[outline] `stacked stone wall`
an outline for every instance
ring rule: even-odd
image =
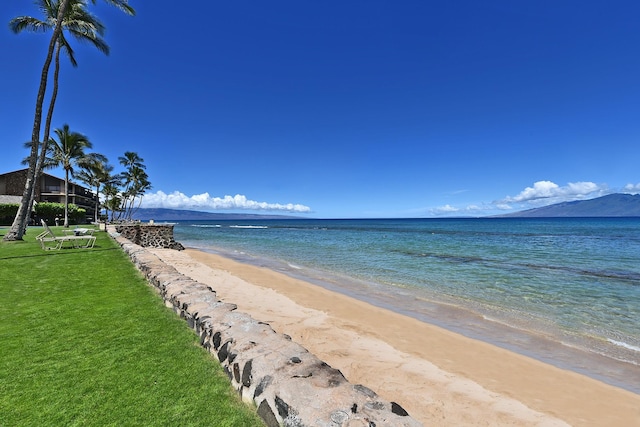
[[[174,224],[163,224],[135,223],[133,224],[119,224],[115,225],[115,230],[128,240],[143,247],[149,247],[173,249],[180,250],[184,249],[183,245],[174,240],[173,232]]]
[[[147,278],[164,300],[166,305],[183,318],[199,337],[201,345],[209,351],[221,364],[235,389],[246,403],[255,405],[259,415],[269,427],[300,427],[304,426],[335,427],[359,426],[374,427],[389,426],[416,427],[422,425],[408,415],[399,404],[382,399],[375,392],[364,386],[350,384],[340,371],[331,367],[285,335],[276,333],[268,324],[255,320],[248,315],[237,311],[235,305],[221,302],[217,297],[215,289],[185,276],[142,247],[128,240],[123,234],[111,233],[136,266]]]

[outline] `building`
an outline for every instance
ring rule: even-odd
[[[64,203],[65,194],[64,179],[53,176],[43,172],[41,176],[36,182],[36,191],[35,201],[39,202]],[[69,181],[68,187],[69,193],[69,203],[72,203],[86,210],[87,221],[92,221],[95,214],[96,197],[95,193],[84,187],[73,182]],[[28,169],[23,169],[16,171],[0,174],[0,195],[11,196],[22,196],[24,190]]]

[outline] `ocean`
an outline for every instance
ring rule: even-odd
[[[186,246],[218,254],[246,263],[267,267],[396,312],[553,364],[640,394],[640,218],[558,218],[548,219],[485,218],[473,219],[235,220],[197,221],[176,223],[174,237]]]

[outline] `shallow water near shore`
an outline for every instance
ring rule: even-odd
[[[515,351],[563,368],[573,370],[640,394],[640,276],[640,219],[444,219],[200,221],[178,223],[175,228],[175,238],[187,246],[216,253],[247,263],[267,267],[447,329]]]

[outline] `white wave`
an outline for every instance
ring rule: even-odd
[[[607,339],[608,341],[609,342],[615,345],[628,349],[633,351],[640,352],[640,347],[635,346],[624,342],[618,341],[611,339]]]
[[[192,227],[203,228],[219,228],[223,227],[221,225],[217,225],[197,224],[191,224]]]
[[[250,229],[266,229],[269,227],[265,226],[254,226],[250,225],[244,226],[237,225],[233,225],[229,227],[231,228]]]

